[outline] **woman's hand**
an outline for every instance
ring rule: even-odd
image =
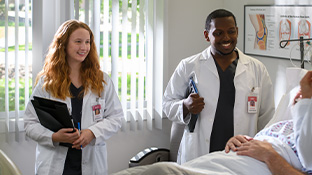
[[[79,138],[73,142],[73,144],[72,148],[81,149],[81,147],[83,148],[89,144],[95,137],[93,133],[90,129],[85,129],[81,131],[81,134]]]
[[[246,143],[252,140],[253,140],[253,138],[246,135],[239,135],[235,136],[231,138],[230,138],[226,144],[225,148],[225,152],[227,153],[231,150],[235,151],[233,152],[237,151],[237,147],[239,147],[244,143]]]
[[[58,131],[52,134],[52,141],[55,142],[72,143],[79,138],[79,134],[78,129],[74,128],[75,132],[71,132],[74,130],[71,128],[63,128]]]

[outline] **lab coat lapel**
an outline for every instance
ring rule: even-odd
[[[206,61],[207,63],[202,62],[204,63],[201,64],[201,73],[202,75],[206,75],[209,73],[206,71],[209,71],[213,73],[216,77],[219,77],[216,66],[215,64],[212,56],[210,50],[211,47],[209,47],[202,52],[202,58],[201,56],[200,61]]]
[[[66,97],[65,101],[67,105],[68,110],[70,115],[72,115],[72,111],[71,98],[70,97]]]
[[[248,65],[250,61],[246,59],[240,50],[237,49],[238,51],[239,56],[238,63],[236,68],[235,77],[237,77],[245,72],[246,72],[247,68],[247,63]]]
[[[90,98],[92,94],[91,90],[88,89],[87,92],[84,97],[83,100],[82,113],[85,111],[83,110],[89,107],[86,105],[90,105],[90,103],[88,103],[89,99]],[[83,118],[83,115],[82,116]]]
[[[87,92],[84,97],[83,102],[83,107],[84,105],[85,107],[86,103],[90,97],[92,93],[91,90],[88,89]]]

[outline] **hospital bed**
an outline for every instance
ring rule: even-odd
[[[171,128],[170,143],[170,147],[169,149],[165,148],[159,148],[153,147],[147,148],[144,150],[138,153],[133,157],[131,158],[129,163],[129,167],[139,166],[152,164],[153,163],[167,161],[176,162],[177,160],[177,155],[181,140],[183,135],[183,131],[185,126],[180,124],[174,123],[173,122]]]
[[[251,172],[263,175],[271,173],[264,163],[249,157],[243,156],[236,156],[236,153],[225,154],[224,152],[214,152],[212,157],[205,155],[190,161],[182,165],[178,165],[176,162],[177,153],[180,145],[180,141],[182,137],[184,126],[173,123],[171,128],[170,149],[162,148],[156,148],[154,147],[148,148],[140,152],[132,158],[129,163],[130,168],[116,173],[115,175],[131,174],[140,175],[149,174],[147,175],[160,174],[212,174],[222,174],[226,173],[231,174],[248,174]],[[299,89],[299,82],[307,71],[303,69],[293,68],[288,68],[286,71],[287,83],[286,92],[281,99],[274,115],[270,122],[266,126],[266,127],[279,121],[292,119],[290,108],[294,98]],[[231,161],[223,161],[225,155],[228,159],[234,159]],[[245,164],[244,169],[240,166]]]

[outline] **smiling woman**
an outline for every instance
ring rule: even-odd
[[[28,102],[24,117],[26,135],[38,143],[37,148],[35,174],[61,174],[65,175],[72,174],[107,174],[107,162],[106,141],[120,129],[123,117],[123,113],[120,102],[114,88],[112,81],[108,75],[100,70],[99,60],[95,46],[93,33],[87,24],[76,20],[68,20],[59,27],[49,48],[43,68],[37,76],[34,91],[30,98],[32,99],[36,96],[60,101],[66,104],[72,117],[72,121],[75,128],[63,128],[55,132],[48,129],[41,125],[38,116],[41,113],[36,113],[32,104]],[[99,114],[95,115],[95,109],[100,109]],[[58,157],[58,159],[53,158]]]
[[[90,35],[88,31],[82,28],[79,28],[72,33],[70,37],[66,48],[67,56],[67,61],[70,63],[76,63],[74,62],[81,63],[85,59],[89,52],[90,48]]]

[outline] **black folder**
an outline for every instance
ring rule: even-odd
[[[199,114],[191,114],[191,118],[189,124],[188,123],[189,130],[191,133],[194,132],[195,127],[197,119],[198,119]],[[191,77],[189,81],[188,92],[186,97],[190,96],[189,95],[189,94],[194,93],[198,93],[198,90],[194,81],[193,82],[193,77]]]
[[[32,103],[34,107],[40,122],[43,126],[49,129],[54,132],[57,132],[59,129],[64,128],[74,128],[73,124],[72,119],[67,108],[67,105],[64,103],[48,99],[35,96],[34,95],[34,100],[31,100]]]
[[[40,97],[34,96],[34,100],[31,100],[41,125],[54,132],[56,132],[60,129],[65,128],[73,128],[73,133],[74,131],[74,125],[71,117],[67,108],[67,106],[65,103],[52,100]],[[71,147],[72,145],[73,144],[67,143],[60,143],[61,146]]]

